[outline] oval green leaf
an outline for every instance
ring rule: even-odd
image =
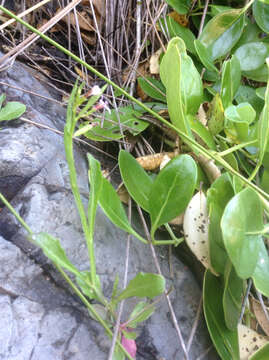
[[[211,53],[213,61],[222,57],[226,55],[230,51],[240,38],[244,27],[245,21],[244,13],[243,15],[241,9],[235,9],[222,12],[217,15],[210,20],[205,27],[199,39],[203,44]]]
[[[207,69],[211,71],[216,73],[218,76],[219,72],[218,70],[215,66],[211,57],[211,54],[201,41],[199,41],[198,39],[194,41],[194,44],[197,54],[198,55],[200,60],[205,67]]]
[[[225,110],[229,105],[233,104],[232,103],[235,95],[240,85],[241,75],[240,63],[239,63],[238,59],[234,56],[232,56],[232,58],[224,63],[222,70],[221,85],[221,92],[220,92],[222,103]]]
[[[225,270],[225,266],[228,258],[226,250],[224,244],[221,230],[220,225],[221,220],[225,207],[230,200],[234,194],[231,182],[228,173],[225,173],[220,176],[211,186],[207,193],[207,202],[209,217],[209,242],[210,248],[209,252],[210,256],[210,261],[211,265],[216,272],[216,273],[223,274]]]
[[[157,274],[140,272],[130,281],[125,289],[121,292],[117,298],[117,302],[127,298],[136,296],[137,297],[147,297],[152,299],[156,296],[161,295],[165,290],[165,280],[163,276]]]
[[[256,267],[252,277],[254,283],[257,290],[261,292],[264,296],[269,297],[269,259],[267,250],[263,242],[261,245],[259,251],[257,266]]]
[[[264,32],[269,33],[269,4],[267,3],[256,0],[253,5],[253,14],[256,21],[258,25]]]
[[[127,151],[121,150],[119,156],[119,165],[122,179],[126,188],[131,196],[135,201],[138,205],[146,211],[149,212],[149,196],[153,182],[152,179],[140,165],[133,156],[128,153]]]
[[[152,228],[152,235],[158,227],[168,222],[184,211],[192,196],[194,191],[197,177],[197,169],[195,161],[188,155],[180,155],[169,162],[159,173],[154,182],[150,193],[149,202],[149,206]]]
[[[253,190],[249,188],[246,188],[231,199],[227,205],[224,211],[221,222],[221,226],[225,247],[239,277],[246,279],[253,275],[255,269],[257,264],[262,239],[261,235],[254,235],[249,233],[259,231],[263,229],[263,208],[258,194]]]
[[[17,102],[8,102],[5,106],[1,108],[0,113],[0,121],[7,121],[11,120],[16,119],[22,115],[26,110],[26,106],[24,104]]]
[[[250,42],[252,43],[248,43],[241,46],[235,51],[234,56],[238,59],[242,71],[251,71],[256,70],[262,66],[265,62],[265,60],[268,55],[268,50],[269,50],[268,46],[269,45],[262,42]]]

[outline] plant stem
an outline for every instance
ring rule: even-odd
[[[21,217],[12,206],[4,196],[0,193],[0,199],[10,211],[20,223],[23,226],[30,236],[30,238],[33,234],[32,230],[29,227],[24,221]]]
[[[54,264],[57,269],[61,274],[66,281],[71,287],[90,311],[111,337],[113,336],[113,334],[106,322],[101,318],[99,314],[95,311],[94,307],[90,304],[86,298],[80,291],[65,272],[55,263]],[[117,339],[117,343],[120,348],[124,353],[126,357],[130,360],[134,360],[121,344]]]

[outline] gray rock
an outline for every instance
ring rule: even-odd
[[[0,300],[3,305],[0,309],[0,322],[6,327],[0,326],[0,359],[36,360],[73,359],[87,359],[102,360],[107,358],[110,344],[102,329],[87,313],[45,256],[27,240],[26,233],[6,208],[0,212],[0,234],[6,239],[0,239]],[[60,239],[62,245],[72,263],[81,270],[89,269],[88,256],[79,218],[70,189],[67,165],[65,160],[62,137],[50,131],[38,128],[32,125],[16,122],[16,126],[9,122],[0,133],[0,188],[12,201],[12,205],[35,233],[44,231]],[[95,253],[97,261],[97,271],[100,277],[104,293],[110,297],[116,273],[120,278],[121,287],[124,270],[127,235],[113,226],[99,208],[96,219],[95,238]],[[156,250],[163,273],[166,278],[168,288],[173,285],[171,300],[186,343],[196,314],[201,294],[199,288],[189,270],[173,255],[171,260],[175,277],[170,277],[167,249],[163,247]],[[161,299],[153,316],[139,328],[137,359],[183,359],[182,350],[176,335],[165,299]],[[18,99],[27,104],[29,118],[59,129],[63,127],[63,108],[42,99],[40,104],[34,96],[6,87],[8,101]],[[129,280],[141,271],[157,273],[149,247],[132,238],[130,253]],[[20,87],[27,87],[34,91],[51,96],[21,65],[17,64],[5,76],[5,81]],[[87,176],[87,166],[83,153],[75,146],[75,154],[80,191],[86,208],[88,191]],[[200,321],[190,352],[190,360],[195,359],[211,345],[204,323]],[[137,299],[126,300],[123,322]],[[214,352],[207,354],[205,359],[218,359]]]

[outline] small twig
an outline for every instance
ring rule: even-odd
[[[112,360],[119,330],[122,312],[123,310],[125,300],[122,300],[119,305],[119,310],[113,335],[112,342],[109,353],[108,358],[108,360]],[[123,289],[125,289],[127,285],[128,275],[129,260],[130,246],[130,242],[131,236],[130,233],[127,237],[126,251],[125,268],[124,272]],[[132,214],[131,198],[129,198],[128,205],[128,218],[131,223],[131,212]]]
[[[203,300],[203,296],[202,294],[200,300],[196,315],[195,320],[193,324],[189,338],[187,345],[187,351],[189,352],[194,336],[197,329],[198,324],[201,313]]]
[[[27,48],[33,43],[41,37],[33,32],[31,35],[11,50],[6,54],[0,58],[0,71],[2,67],[6,66],[8,62],[12,61],[18,54],[22,52]],[[43,34],[51,28],[72,9],[82,1],[80,0],[74,0],[45,24],[38,29],[42,34]]]
[[[245,309],[247,302],[249,294],[252,284],[252,279],[249,279],[248,281],[248,285],[246,291],[243,301],[242,307],[238,323],[241,323],[242,321],[245,310]]]
[[[168,305],[169,309],[172,319],[172,321],[176,330],[182,349],[186,360],[189,360],[188,352],[181,332],[171,301],[169,296],[167,293],[167,289],[165,289],[166,294],[165,295]],[[161,270],[159,262],[156,254],[155,249],[152,243],[150,234],[141,209],[137,204],[137,207],[143,226],[152,254],[157,271],[159,275],[163,276]]]
[[[208,347],[196,360],[201,360],[210,352],[213,347],[212,345]]]
[[[200,24],[199,32],[198,34],[198,38],[199,38],[202,32],[205,20],[205,19],[207,12],[209,1],[210,0],[206,0],[205,6],[203,12],[202,18]]]

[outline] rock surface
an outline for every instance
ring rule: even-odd
[[[86,310],[71,292],[41,251],[28,242],[25,231],[5,207],[0,214],[0,360],[68,360],[100,360],[107,359],[110,343],[101,326],[89,317]],[[65,160],[62,136],[52,131],[18,120],[4,124],[0,132],[0,191],[11,200],[12,204],[34,232],[44,231],[60,239],[69,258],[80,270],[86,270],[89,266],[86,248],[79,219],[70,189],[67,165]],[[158,360],[184,359],[182,350],[176,334],[166,302],[163,298],[158,305],[158,309],[154,314],[139,330],[137,359]],[[199,287],[189,270],[173,255],[172,260],[174,278],[170,278],[167,251],[164,247],[156,249],[163,273],[166,277],[168,289],[171,284],[174,288],[170,296],[185,342],[187,342],[196,313],[201,295]],[[123,278],[127,235],[114,227],[98,208],[95,233],[95,248],[97,263],[97,268],[105,295],[110,296],[116,273],[120,276],[120,286]],[[5,92],[9,101],[19,100],[27,105],[27,119],[61,131],[64,125],[65,109],[54,102],[0,83],[1,92]],[[44,86],[22,65],[16,63],[8,71],[0,73],[0,81],[10,85],[25,89],[49,98],[57,99],[58,94]],[[150,248],[132,238],[128,279],[133,278],[137,272],[156,272]],[[204,323],[200,320],[190,351],[190,360],[198,359],[211,344]],[[87,166],[83,153],[76,147],[75,154],[80,190],[86,206],[88,189],[87,178]],[[135,300],[127,300],[125,308],[125,315],[129,312]],[[207,359],[218,359],[217,355],[212,350],[202,358]]]

